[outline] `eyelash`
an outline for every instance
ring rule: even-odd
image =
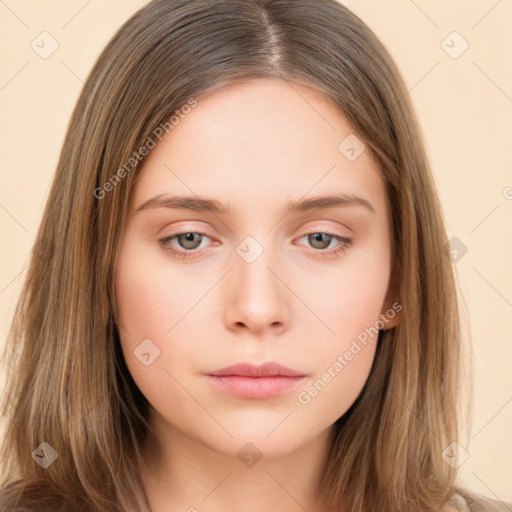
[[[159,245],[164,249],[170,251],[173,255],[183,259],[190,258],[201,252],[202,251],[197,249],[185,250],[178,250],[168,243],[178,236],[190,233],[198,234],[205,237],[210,238],[208,234],[204,232],[195,230],[196,231],[192,231],[187,231],[177,232],[169,236],[167,236],[158,240]],[[324,234],[332,237],[342,243],[337,248],[328,250],[314,249],[318,254],[320,256],[326,258],[335,256],[344,252],[350,247],[353,241],[351,238],[344,237],[327,231],[315,231],[304,234],[300,238],[313,234]]]

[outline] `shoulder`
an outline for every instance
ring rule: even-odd
[[[463,489],[459,489],[448,502],[442,512],[512,512],[512,504],[497,499],[493,499],[477,493]]]
[[[512,512],[512,503],[507,503],[497,499],[493,499],[482,496],[476,496],[468,500],[469,512]]]

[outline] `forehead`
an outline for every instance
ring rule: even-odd
[[[384,183],[377,166],[339,108],[326,97],[309,86],[276,79],[259,79],[225,87],[198,98],[196,106],[186,111],[150,152],[145,161],[134,191],[132,207],[136,207],[151,196],[161,193],[196,195],[215,197],[234,205],[260,205],[263,200],[270,206],[275,201],[283,203],[307,195],[314,195],[343,190],[348,193],[365,197],[379,209],[385,208],[385,196]]]

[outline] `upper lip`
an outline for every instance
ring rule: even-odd
[[[248,363],[240,363],[232,365],[213,371],[208,372],[207,375],[222,376],[230,376],[234,375],[237,376],[260,377],[276,376],[299,377],[305,376],[305,374],[287,367],[274,362],[269,362],[258,366]]]

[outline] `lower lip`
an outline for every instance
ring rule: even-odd
[[[218,376],[206,375],[213,385],[230,394],[246,398],[264,399],[276,396],[294,387],[304,380],[306,376],[298,377],[277,376],[261,377],[233,376]]]

